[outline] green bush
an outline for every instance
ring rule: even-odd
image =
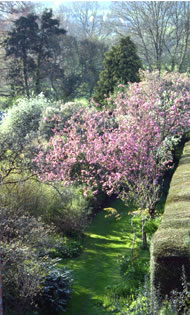
[[[61,184],[55,184],[55,188],[49,185],[38,182],[34,180],[28,180],[23,182],[21,177],[10,176],[10,181],[18,181],[15,185],[11,186],[11,190],[9,185],[3,185],[0,192],[0,202],[2,206],[14,209],[23,209],[24,212],[27,212],[37,217],[41,216],[44,221],[49,224],[53,223],[57,231],[62,234],[68,233],[69,234],[82,233],[88,223],[89,217],[92,211],[92,199],[86,199],[83,194],[83,189],[81,186],[77,187],[72,186],[66,187]]]
[[[109,298],[106,307],[108,310],[113,312],[113,313],[125,315],[153,315],[151,307],[151,305],[150,290],[148,277],[145,277],[145,281],[144,284],[137,288],[135,292],[131,294],[127,293],[127,296],[124,288],[128,285],[126,283],[120,284],[120,286],[116,290],[112,288],[108,290]],[[156,310],[156,307],[154,307],[154,310]],[[157,312],[154,314],[158,314]]]
[[[150,288],[150,284],[149,275],[146,275],[144,283],[139,286],[134,293],[126,295],[125,287],[127,286],[126,281],[117,286],[113,287],[112,286],[107,288],[107,292],[108,296],[107,303],[105,306],[108,310],[113,312],[117,314],[128,315],[156,315],[168,315],[189,314],[190,310],[190,285],[187,281],[184,268],[182,268],[181,286],[182,290],[180,291],[173,290],[170,296],[165,296],[164,299],[160,296],[156,301],[153,297]]]
[[[46,310],[50,308],[54,313],[59,310],[64,310],[70,297],[71,291],[71,283],[72,281],[70,271],[58,269],[56,265],[58,261],[47,256],[39,257],[37,251],[26,245],[20,241],[15,242],[1,244],[3,263],[3,296],[4,310],[5,314],[31,314],[31,312],[38,314],[46,305]]]
[[[82,250],[83,249],[81,244],[80,241],[72,239],[70,239],[66,237],[57,237],[53,242],[53,247],[48,251],[48,255],[53,258],[57,257],[62,258],[69,258],[76,257],[81,254]]]
[[[43,216],[44,220],[48,223],[52,222],[55,226],[58,233],[72,235],[80,234],[83,232],[89,221],[89,217],[93,209],[90,208],[88,200],[84,197],[83,193],[83,189],[79,186],[80,187],[70,186],[64,186],[58,185],[55,187],[59,190],[58,194],[55,190],[54,198],[50,202],[50,206],[44,209]]]
[[[151,218],[148,220],[147,221],[145,224],[145,231],[150,239],[154,234],[158,228],[159,225],[161,221],[161,216],[157,216],[159,217]]]
[[[123,277],[125,285],[120,287],[120,284],[117,288],[117,294],[120,295],[122,291],[122,289],[126,297],[126,295],[134,293],[137,289],[141,283],[143,283],[145,275],[149,272],[149,255],[146,254],[146,251],[140,250],[139,250],[134,253],[134,257],[133,259],[127,255],[120,258],[120,267],[121,273]]]
[[[34,310],[38,308],[35,302],[36,296],[39,296],[44,282],[44,277],[46,277],[48,273],[48,266],[51,260],[47,261],[47,257],[39,258],[38,256],[32,248],[26,245],[21,241],[13,241],[10,243],[5,242],[1,243],[2,254],[3,272],[2,276],[3,280],[3,296],[4,310],[5,314],[26,314],[33,309]]]
[[[49,295],[49,303],[57,309],[57,303],[61,305],[62,301],[59,301],[60,297],[58,295],[54,306],[50,296],[50,293],[46,295],[48,279],[52,277],[53,274],[58,272],[57,267],[58,259],[53,259],[47,255],[50,250],[54,246],[54,239],[51,235],[55,232],[53,226],[48,226],[42,222],[40,218],[36,219],[28,214],[22,209],[10,209],[0,207],[0,226],[1,240],[0,244],[2,252],[3,274],[3,297],[5,313],[10,314],[28,314],[32,310],[37,311],[41,305],[45,295],[47,301]],[[60,278],[55,278],[52,280],[58,291],[65,292],[65,300],[64,305],[64,308],[71,292],[70,287],[71,280],[70,273],[65,270],[59,270],[60,277],[65,280],[60,282]],[[59,244],[55,242],[58,247]]]
[[[52,207],[55,198],[58,198],[58,194],[55,189],[49,185],[44,184],[36,180],[35,176],[31,177],[34,179],[23,180],[25,175],[26,174],[22,174],[22,176],[12,175],[8,177],[8,181],[16,184],[9,184],[1,186],[0,195],[0,202],[1,206],[2,206],[14,209],[23,209],[23,213],[26,212],[31,214],[37,217],[42,216],[44,212],[47,208]]]
[[[21,240],[25,245],[36,249],[37,252],[41,252],[48,248],[52,246],[50,235],[55,231],[55,229],[52,224],[51,226],[44,223],[41,218],[36,218],[30,215],[23,209],[6,208],[0,207],[0,231],[1,241],[10,243],[13,242],[18,242]]]
[[[50,105],[50,104],[45,97],[41,94],[40,95],[29,99],[25,98],[21,98],[17,100],[17,101],[12,107],[8,109],[7,114],[5,118],[0,126],[0,132],[2,132],[6,134],[11,134],[12,138],[15,135],[20,136],[23,138],[27,136],[27,134],[32,133],[32,132],[36,133],[38,129],[41,115],[43,109]]]
[[[63,104],[65,103],[58,102],[53,106],[49,106],[43,110],[42,116],[40,121],[39,130],[41,136],[47,140],[52,136],[55,134],[51,130],[56,127],[60,130],[64,128],[65,123],[71,118],[74,113],[78,112],[81,108],[85,106],[83,102],[79,102],[75,101],[77,102],[70,102]],[[60,117],[61,119],[61,124],[60,121],[58,126],[57,121]]]
[[[66,307],[72,291],[71,288],[71,283],[72,281],[71,276],[71,272],[65,269],[55,268],[57,269],[52,269],[49,273],[44,282],[43,289],[38,304],[41,310],[46,314],[55,314],[59,312],[64,311]]]

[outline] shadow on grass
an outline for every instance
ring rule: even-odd
[[[106,213],[103,211],[98,213],[85,235],[83,240],[84,250],[80,257],[63,262],[73,271],[74,284],[73,285],[74,292],[71,300],[69,304],[67,312],[62,314],[71,315],[94,315],[111,314],[101,307],[103,303],[105,295],[105,288],[109,285],[118,283],[121,279],[120,268],[118,262],[119,257],[122,255],[130,254],[130,240],[126,233],[131,231],[130,218],[127,213],[128,208],[120,201],[118,200],[112,203],[112,207],[116,208],[121,215],[121,220],[117,221],[113,218],[105,218]]]

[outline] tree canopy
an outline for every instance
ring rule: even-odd
[[[29,98],[32,90],[35,94],[39,94],[43,89],[41,81],[47,74],[45,70],[48,66],[53,71],[57,71],[56,67],[57,65],[57,55],[59,51],[59,43],[58,39],[59,35],[63,35],[67,32],[62,28],[60,28],[58,19],[53,18],[52,10],[45,10],[40,18],[36,15],[30,13],[27,17],[23,16],[14,22],[14,28],[9,32],[7,37],[4,41],[4,45],[6,52],[6,57],[13,57],[9,71],[8,77],[12,86],[13,94],[17,94],[22,90],[27,96]]]

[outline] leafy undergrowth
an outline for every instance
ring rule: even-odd
[[[128,209],[121,201],[117,200],[112,202],[111,206],[117,210],[121,217],[121,219],[117,221],[114,217],[105,218],[106,213],[103,211],[97,214],[88,230],[85,234],[83,242],[84,247],[84,251],[79,257],[69,260],[64,260],[64,265],[66,264],[69,269],[73,270],[73,274],[74,282],[73,287],[74,291],[66,313],[66,315],[94,315],[111,314],[111,307],[106,288],[112,286],[117,288],[118,284],[123,282],[123,276],[121,273],[120,263],[121,257],[131,257],[131,250],[133,239],[133,233],[131,225],[131,218],[128,214]],[[149,262],[149,251],[145,250],[143,256],[143,265],[145,260]],[[136,245],[139,249],[141,245],[140,234],[138,234],[136,238]],[[141,254],[139,250],[139,255],[138,260],[140,261]]]

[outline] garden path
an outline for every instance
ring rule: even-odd
[[[119,264],[118,262],[119,256],[123,255],[129,252],[130,256],[130,241],[128,232],[131,232],[130,217],[127,212],[127,208],[121,201],[117,200],[112,203],[112,207],[117,209],[121,215],[121,219],[117,222],[115,218],[105,218],[106,212],[102,211],[97,214],[84,236],[84,251],[79,257],[69,260],[66,265],[73,271],[73,276],[74,280],[73,287],[74,291],[66,313],[64,312],[65,315],[106,315],[112,313],[101,306],[106,302],[105,288],[110,285],[118,283],[121,279]]]

